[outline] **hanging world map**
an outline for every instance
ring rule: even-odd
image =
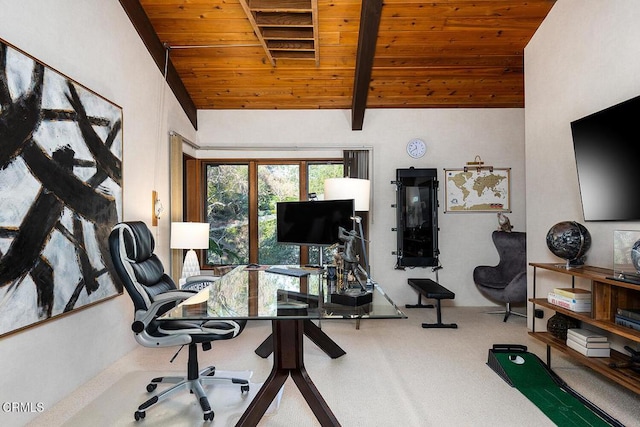
[[[483,169],[479,171],[475,169],[461,170],[445,170],[446,212],[487,212],[510,211],[510,169],[494,169],[493,170]]]

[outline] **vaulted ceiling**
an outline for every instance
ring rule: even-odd
[[[270,0],[119,0],[163,73],[168,56],[167,80],[195,126],[196,109],[352,109],[352,129],[361,130],[365,108],[421,108],[524,107],[524,48],[556,0]]]

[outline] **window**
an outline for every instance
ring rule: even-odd
[[[245,164],[206,164],[206,174],[205,221],[210,223],[210,244],[206,259],[206,264],[247,264],[249,259],[249,167]]]
[[[262,264],[286,264],[319,263],[318,248],[309,248],[292,245],[281,245],[276,242],[276,203],[282,201],[307,200],[308,193],[315,193],[319,199],[323,198],[324,180],[331,177],[343,177],[344,169],[342,159],[320,161],[294,160],[254,160],[243,162],[204,162],[204,210],[205,220],[211,224],[210,247],[206,254],[206,265],[231,264],[245,264],[254,262]]]
[[[291,245],[278,245],[276,241],[276,203],[283,201],[293,201],[300,200],[300,166],[296,164],[278,165],[267,164],[258,166],[258,263],[263,264],[298,264],[300,260],[300,247]]]

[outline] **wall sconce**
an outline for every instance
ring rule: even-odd
[[[152,193],[152,221],[151,226],[158,226],[158,220],[160,219],[161,215],[164,210],[163,206],[158,196],[158,193],[154,190]]]

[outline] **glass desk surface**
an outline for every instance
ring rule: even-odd
[[[348,304],[336,303],[336,297],[328,293],[323,269],[307,268],[293,266],[275,266],[281,269],[292,269],[294,273],[310,273],[301,277],[291,276],[268,271],[267,266],[252,269],[245,266],[238,266],[196,294],[160,317],[164,320],[197,319],[215,318],[224,319],[314,319],[337,318],[406,318],[379,286],[374,284],[373,289],[368,291],[371,295],[371,302],[356,306]]]

